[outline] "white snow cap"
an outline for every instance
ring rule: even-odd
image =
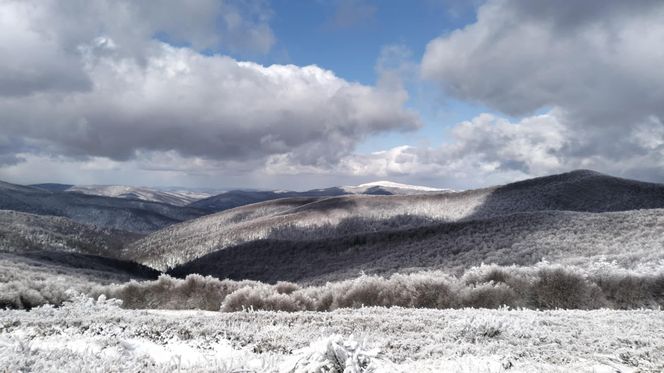
[[[447,191],[450,189],[444,189],[413,185],[405,184],[398,183],[390,181],[383,180],[381,181],[377,181],[358,185],[357,187],[363,188],[380,187],[391,188],[408,189],[424,191],[430,191],[434,192],[439,191]]]

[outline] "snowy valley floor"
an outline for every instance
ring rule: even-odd
[[[350,366],[349,372],[440,372],[664,372],[664,311],[645,310],[623,311],[604,310],[580,311],[488,310],[483,309],[435,310],[392,308],[371,308],[338,310],[330,312],[243,312],[231,313],[196,311],[130,310],[120,309],[111,301],[94,302],[80,299],[57,309],[47,306],[27,311],[0,311],[0,372],[43,372],[48,371],[81,372],[169,372],[173,371],[212,372],[339,372]]]

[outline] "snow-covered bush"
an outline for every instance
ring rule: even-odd
[[[193,274],[188,276],[184,279],[175,279],[167,275],[162,275],[155,281],[131,281],[127,283],[99,288],[96,292],[106,295],[110,298],[117,298],[123,300],[125,307],[139,309],[155,308],[168,309],[193,309],[218,310],[224,299],[230,294],[240,289],[256,287],[260,283],[249,281],[241,281],[219,280],[212,277]]]
[[[461,287],[460,288],[457,295],[457,304],[462,307],[485,308],[497,308],[504,305],[514,306],[520,303],[517,294],[507,285],[503,283],[498,284],[491,282]]]
[[[607,305],[601,290],[596,284],[589,281],[580,273],[560,267],[546,267],[540,269],[538,273],[538,278],[533,285],[532,294],[534,298],[535,304],[538,308],[549,309],[585,309],[600,308]]]
[[[493,316],[479,316],[477,317],[473,317],[469,320],[460,320],[455,327],[457,330],[455,333],[457,336],[470,342],[475,343],[480,339],[491,338],[498,338],[503,332],[504,328],[508,327],[503,322],[503,321]]]
[[[576,309],[660,307],[664,302],[664,275],[647,276],[621,275],[620,279],[604,274],[588,274],[579,269],[548,265],[541,265],[532,267],[514,267],[484,266],[472,269],[467,273],[457,278],[438,272],[427,272],[405,275],[397,274],[387,278],[363,275],[355,279],[318,286],[298,288],[286,294],[278,290],[278,286],[265,285],[242,288],[224,298],[221,309],[226,312],[250,309],[293,311],[315,310],[326,311],[342,308],[352,308],[378,306],[386,307],[445,308],[498,308],[502,306],[548,309]],[[626,294],[632,287],[639,289],[629,299]]]
[[[363,373],[376,372],[381,363],[378,350],[368,348],[365,341],[359,342],[352,336],[346,339],[338,335],[332,336],[311,344],[309,347],[296,351],[295,356],[284,364],[284,372],[293,373]]]
[[[6,282],[0,282],[0,308],[30,308],[44,304],[60,305],[71,298],[69,289],[96,298],[101,295],[122,300],[124,308],[139,309],[190,309],[219,310],[231,312],[249,309],[283,311],[328,311],[342,308],[381,307],[434,308],[497,308],[503,305],[539,309],[593,309],[606,307],[619,309],[664,307],[664,273],[643,274],[604,266],[599,270],[588,271],[578,268],[543,263],[530,267],[486,265],[471,268],[459,276],[452,276],[444,272],[434,271],[392,275],[388,277],[373,275],[362,275],[353,279],[328,283],[320,286],[306,286],[285,282],[270,284],[253,281],[220,280],[209,276],[192,275],[179,279],[164,275],[153,281],[134,281],[106,286],[90,280],[46,273],[42,275],[17,273],[8,277]]]
[[[29,309],[46,304],[53,304],[58,305],[65,301],[70,299],[70,295],[69,290],[73,289],[79,292],[90,292],[94,285],[84,279],[79,279],[66,276],[60,276],[48,273],[45,273],[39,276],[29,273],[21,273],[20,268],[4,268],[0,265],[0,270],[6,271],[2,277],[6,277],[8,281],[3,281],[0,278],[0,309],[6,308],[13,309]]]
[[[307,310],[314,310],[314,300],[299,292],[283,293],[279,292],[279,286],[273,286],[264,285],[255,287],[244,287],[228,295],[223,302],[220,309],[227,312],[239,311],[249,309],[257,309],[273,311],[286,311],[291,312]]]

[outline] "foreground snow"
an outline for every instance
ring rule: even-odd
[[[43,307],[28,311],[0,311],[0,372],[31,371],[130,371],[157,372],[181,369],[197,372],[411,372],[431,371],[470,372],[526,372],[541,371],[572,372],[654,372],[664,370],[664,314],[660,311],[570,311],[492,310],[427,310],[392,308],[368,308],[327,312],[300,312],[296,313],[252,312],[224,313],[196,311],[142,311],[121,309],[112,301],[93,302],[80,299],[61,308]]]

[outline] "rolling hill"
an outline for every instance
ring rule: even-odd
[[[289,281],[318,284],[354,278],[361,273],[383,275],[443,269],[446,273],[462,273],[465,269],[485,263],[504,265],[531,266],[545,259],[551,263],[580,266],[586,268],[602,263],[615,262],[617,266],[648,273],[650,267],[664,262],[664,209],[653,209],[618,212],[598,213],[555,211],[526,212],[484,219],[459,222],[433,224],[417,228],[335,236],[333,227],[302,231],[302,236],[288,232],[292,239],[272,238],[249,242],[219,250],[177,267],[168,272],[178,277],[192,273],[239,280],[248,279],[266,282]],[[355,218],[353,224],[362,223]]]
[[[409,195],[448,192],[453,191],[448,189],[440,189],[421,186],[402,184],[386,181],[379,181],[353,186],[334,187],[310,190],[302,192],[282,190],[280,191],[268,191],[234,190],[230,191],[191,203],[190,206],[205,210],[211,212],[219,212],[244,205],[285,198],[314,197],[325,197],[360,194],[367,195]]]
[[[230,191],[191,203],[189,206],[209,212],[219,212],[251,204],[286,198],[301,198],[322,197],[343,195],[345,192],[338,188],[323,189],[305,192],[281,191],[264,191],[234,190]]]
[[[48,183],[40,183],[42,184],[37,184],[27,185],[30,187],[44,190],[54,192],[62,192],[66,191],[71,188],[75,186],[71,184]]]
[[[591,171],[580,170],[564,174],[532,179],[500,186],[454,193],[446,192],[411,195],[347,195],[309,199],[282,199],[277,202],[258,203],[203,217],[168,227],[131,244],[125,248],[125,257],[161,270],[178,266],[211,253],[245,243],[277,236],[283,240],[290,240],[292,236],[301,241],[320,239],[326,229],[329,238],[375,232],[384,232],[422,227],[441,223],[474,221],[527,212],[556,211],[588,212],[592,213],[664,208],[664,185],[617,178]]]
[[[196,201],[210,197],[208,193],[185,191],[164,191],[153,188],[116,185],[75,185],[64,191],[92,195],[121,198],[162,203],[178,206],[186,206]]]
[[[87,224],[139,233],[145,233],[157,230],[166,226],[204,215],[205,212],[194,208],[174,206],[161,203],[97,196],[86,195],[77,193],[61,192],[0,182],[0,209],[17,211],[41,215],[49,215],[66,217],[80,223]]]
[[[18,253],[40,251],[55,251],[97,255],[114,258],[118,258],[122,253],[123,246],[142,237],[142,235],[124,231],[120,231],[78,223],[63,217],[37,215],[13,211],[0,210],[0,251]]]
[[[72,192],[90,195],[102,196],[156,202],[169,204],[177,206],[185,206],[196,201],[213,196],[208,192],[197,190],[187,190],[180,188],[160,188],[140,187],[121,185],[78,185],[51,183],[38,184],[28,185],[31,187],[53,192]]]

